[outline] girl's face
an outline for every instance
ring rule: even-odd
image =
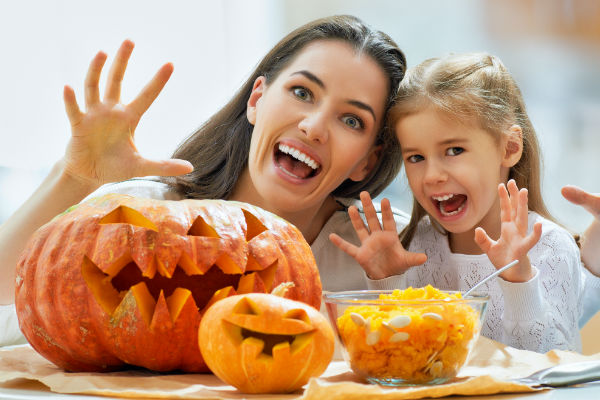
[[[402,117],[394,127],[401,146],[406,173],[413,195],[426,212],[452,234],[468,233],[467,237],[473,240],[472,230],[481,225],[491,236],[499,232],[500,222],[500,209],[498,193],[498,184],[507,180],[509,168],[501,140],[497,140],[489,133],[470,121],[462,124],[430,106],[424,110]]]
[[[232,199],[240,200],[257,205],[285,217],[292,218],[294,213],[310,220],[309,210],[317,212],[334,189],[347,179],[362,181],[377,159],[373,144],[382,122],[388,90],[388,79],[377,63],[368,55],[356,53],[352,47],[341,41],[317,41],[307,45],[268,86],[263,76],[258,78],[248,102],[248,119],[254,126],[251,140],[248,167],[236,186]]]

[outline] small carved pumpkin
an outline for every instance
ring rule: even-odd
[[[48,360],[69,371],[98,371],[119,369],[129,364],[160,371],[179,369],[190,372],[208,372],[197,343],[197,334],[202,314],[215,301],[231,295],[253,292],[269,292],[281,282],[293,281],[297,284],[286,296],[319,307],[321,287],[317,268],[310,248],[297,228],[280,218],[259,208],[243,203],[214,200],[163,201],[112,194],[92,199],[68,210],[35,232],[18,262],[16,284],[16,306],[20,327],[30,344]]]
[[[324,316],[314,308],[303,303],[271,294],[251,293],[229,297],[216,303],[209,308],[201,321],[199,333],[199,341],[202,354],[213,373],[225,382],[246,393],[281,393],[293,391],[307,383],[310,377],[322,374],[332,359],[334,348],[334,337],[333,330]]]

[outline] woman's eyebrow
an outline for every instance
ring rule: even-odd
[[[305,77],[319,86],[323,89],[326,89],[326,86],[322,80],[312,73],[306,70],[301,70],[295,72],[291,74],[291,76],[296,75],[301,75]],[[364,110],[369,112],[373,117],[374,121],[378,121],[377,120],[374,110],[368,104],[361,102],[357,100],[347,100],[346,102],[356,107]]]

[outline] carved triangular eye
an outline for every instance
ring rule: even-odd
[[[305,310],[301,309],[292,309],[284,314],[284,318],[299,320],[309,324],[311,323],[310,319]]]
[[[245,210],[242,210],[244,214],[246,222],[247,228],[246,237],[246,241],[250,241],[253,238],[261,233],[267,229],[262,223],[259,219],[249,212]]]
[[[219,238],[220,237],[217,233],[214,228],[207,224],[201,216],[198,216],[188,231],[187,235],[192,236],[197,236],[210,237]]]
[[[245,297],[237,303],[233,309],[233,313],[239,314],[256,315],[262,314],[259,307],[252,301]]]
[[[118,207],[103,217],[99,222],[100,224],[123,223],[129,224],[149,229],[155,231],[159,231],[155,224],[138,211],[129,207],[123,205]]]

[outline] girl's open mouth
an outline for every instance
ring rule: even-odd
[[[445,217],[449,217],[457,215],[464,209],[467,200],[467,196],[462,194],[448,194],[441,196],[432,196],[432,200],[437,207],[441,215]]]
[[[281,143],[276,146],[274,157],[275,162],[281,171],[294,178],[299,179],[307,179],[316,176],[321,170],[320,164],[309,155],[296,148]]]

